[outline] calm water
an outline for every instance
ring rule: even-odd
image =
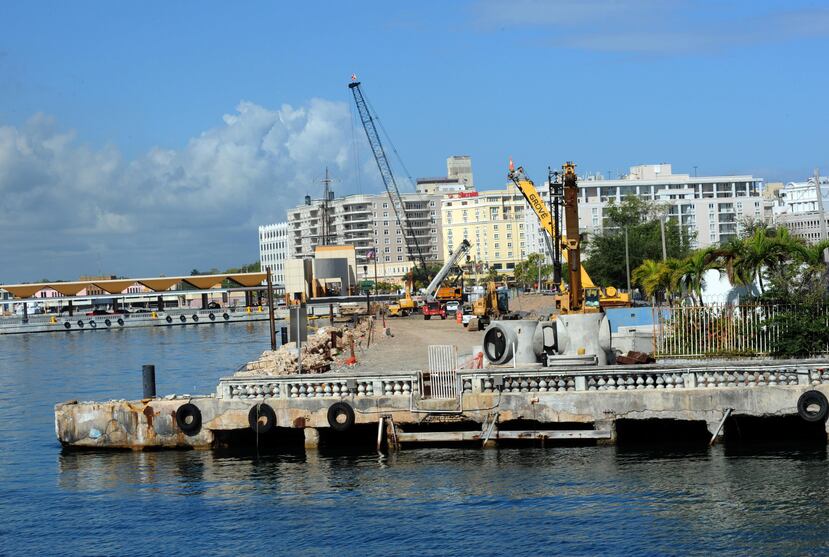
[[[37,554],[111,555],[293,555],[692,555],[829,555],[829,471],[825,448],[761,450],[737,453],[732,449],[666,451],[599,448],[472,450],[408,450],[384,460],[373,453],[285,453],[259,457],[215,452],[99,453],[64,453],[55,439],[52,408],[57,401],[141,397],[141,364],[156,363],[159,392],[212,392],[217,379],[267,348],[267,324],[0,337],[0,553],[8,555]]]

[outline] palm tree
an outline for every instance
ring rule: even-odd
[[[702,291],[705,286],[704,274],[709,270],[722,268],[714,248],[708,248],[706,249],[696,250],[683,260],[675,272],[676,278],[676,282],[682,289],[690,294],[695,303],[703,304]]]
[[[642,264],[633,271],[632,278],[635,283],[641,286],[646,296],[653,298],[661,289],[663,284],[664,268],[664,263],[649,259],[645,259]]]
[[[725,244],[712,249],[712,254],[718,261],[718,267],[727,277],[732,286],[744,286],[749,287],[753,282],[750,272],[745,266],[743,257],[745,241],[743,239],[735,238]]]
[[[822,240],[815,244],[811,245],[804,242],[795,246],[794,254],[800,262],[810,266],[825,264],[824,257],[824,251],[829,248],[829,240]]]

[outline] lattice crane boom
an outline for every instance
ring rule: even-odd
[[[378,132],[362,91],[360,87],[360,82],[356,80],[356,76],[352,76],[352,82],[348,85],[353,95],[362,123],[387,192],[390,198],[394,211],[397,224],[403,234],[409,260],[415,260],[419,262],[425,272],[427,268],[425,258],[406,214],[406,209]]]

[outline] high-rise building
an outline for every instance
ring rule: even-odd
[[[446,195],[441,205],[444,253],[452,252],[465,239],[471,243],[469,255],[472,260],[484,267],[484,271],[492,269],[500,273],[511,274],[516,264],[526,258],[527,253],[525,245],[524,230],[525,201],[522,195],[512,183],[503,190],[473,191]]]
[[[451,179],[455,179],[468,191],[475,190],[474,185],[471,156],[461,155],[459,156],[451,156],[447,158],[447,177]]]
[[[283,222],[274,224],[259,226],[259,242],[260,264],[262,272],[270,265],[272,280],[274,284],[284,285],[285,278],[284,269],[285,261],[288,257],[289,248],[288,243],[288,222]]]
[[[611,200],[618,204],[627,196],[633,195],[665,206],[667,218],[676,220],[689,231],[695,232],[695,248],[724,243],[737,236],[744,220],[771,220],[771,203],[761,196],[763,180],[749,175],[717,176],[690,176],[686,174],[673,174],[671,164],[633,166],[628,175],[619,179],[609,180],[588,178],[579,180],[579,225],[584,234],[596,234],[604,231],[606,207]],[[526,240],[529,252],[547,253],[540,230],[540,224],[534,212],[528,207],[525,213],[527,232]],[[549,204],[548,184],[538,187],[543,200]]]
[[[327,200],[327,215],[326,238],[323,242],[323,202],[306,197],[305,203],[288,210],[288,258],[312,258],[316,247],[324,243],[355,246],[357,267],[374,262],[370,255],[374,253],[379,263],[402,263],[410,259],[404,234],[397,222],[393,205],[387,193],[372,195],[359,194]],[[406,230],[405,235],[409,237],[412,250],[411,258],[418,258],[412,239],[416,239],[425,260],[430,261],[441,261],[443,257],[439,214],[441,195],[414,194],[402,194],[407,219],[411,230]]]
[[[778,203],[775,207],[775,223],[789,229],[793,235],[802,238],[811,243],[815,243],[825,238],[824,231],[829,229],[829,225],[821,226],[821,220],[829,222],[826,212],[829,208],[829,177],[819,177],[819,182],[822,200],[823,212],[818,201],[816,177],[812,177],[802,182],[788,182],[778,193]]]
[[[447,177],[417,178],[416,189],[417,193],[432,194],[447,194],[465,191],[474,191],[474,183],[473,179],[471,157],[467,156],[452,156],[447,158]]]

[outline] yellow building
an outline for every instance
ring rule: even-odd
[[[441,210],[444,254],[452,251],[466,238],[471,244],[469,255],[473,261],[482,265],[478,266],[483,274],[492,269],[502,274],[512,274],[516,264],[526,258],[524,215],[526,204],[521,192],[511,183],[505,190],[492,190],[477,192],[462,192],[448,195],[443,199]]]

